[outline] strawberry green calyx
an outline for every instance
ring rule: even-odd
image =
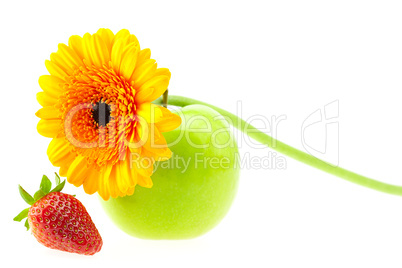
[[[24,201],[31,206],[42,198],[48,194],[52,192],[59,192],[64,188],[65,184],[65,179],[62,183],[58,174],[56,172],[55,175],[55,179],[56,185],[52,190],[52,184],[51,182],[46,175],[43,175],[40,185],[39,190],[35,192],[34,196],[33,197],[19,185],[19,192]],[[27,208],[23,210],[12,220],[20,222],[24,219],[28,217],[29,208]],[[25,227],[29,230],[28,218],[25,222]]]

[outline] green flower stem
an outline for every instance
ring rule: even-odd
[[[257,141],[283,154],[313,167],[351,182],[382,192],[395,195],[402,195],[402,186],[398,186],[385,183],[369,178],[336,166],[332,165],[309,154],[299,150],[279,141],[260,131],[240,118],[233,114],[217,107],[197,100],[180,96],[174,96],[170,95],[168,101],[169,104],[175,106],[183,107],[194,104],[198,104],[207,106],[215,110],[228,119],[228,122],[247,135]],[[155,101],[156,104],[162,104],[162,98]]]

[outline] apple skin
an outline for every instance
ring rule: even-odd
[[[219,113],[208,107],[200,105],[191,105],[174,112],[182,117],[182,125],[174,131],[163,133],[168,143],[176,141],[176,144],[169,146],[173,153],[170,165],[165,161],[159,163],[152,177],[153,183],[153,188],[145,188],[137,186],[133,195],[124,197],[112,198],[107,201],[100,199],[102,206],[108,215],[117,226],[125,232],[136,237],[146,239],[188,239],[197,237],[206,233],[216,226],[229,211],[237,191],[240,173],[238,149],[228,123]],[[172,163],[177,157],[190,163],[187,168],[182,164],[173,167]],[[209,148],[194,148],[194,143],[196,146],[205,145]],[[205,130],[208,126],[206,120],[210,122],[211,129]],[[208,161],[208,157],[218,160]],[[200,134],[195,130],[200,129]]]

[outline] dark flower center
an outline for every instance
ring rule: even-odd
[[[111,106],[101,101],[99,101],[93,106],[92,110],[92,114],[93,118],[98,125],[99,126],[105,126],[110,122],[111,118],[110,114],[111,112]]]

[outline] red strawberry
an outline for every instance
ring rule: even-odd
[[[75,253],[87,255],[92,255],[100,251],[103,244],[102,239],[90,216],[81,202],[73,196],[60,192],[64,186],[65,182],[60,183],[60,178],[56,173],[56,182],[57,186],[51,191],[51,181],[44,175],[39,189],[32,198],[20,185],[19,190],[22,197],[31,207],[24,210],[13,219],[18,222],[27,217],[25,224],[28,231],[30,227],[33,234],[38,241],[45,246],[54,249]]]

